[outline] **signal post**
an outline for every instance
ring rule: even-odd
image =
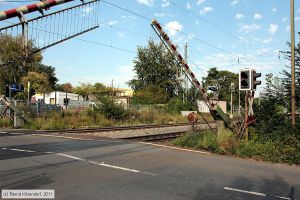
[[[254,96],[254,92],[256,89],[257,85],[261,85],[261,81],[258,81],[257,78],[261,77],[261,73],[257,73],[255,69],[251,69],[248,68],[240,70],[239,77],[239,89],[240,91],[244,91],[246,92],[245,99],[245,104],[244,123],[244,127],[245,141],[248,141],[249,136],[248,131],[248,129],[249,125],[254,123],[255,119],[253,109]]]

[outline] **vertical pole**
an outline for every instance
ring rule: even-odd
[[[296,108],[295,95],[295,34],[294,15],[294,0],[291,0],[290,6],[290,15],[291,33],[291,99],[291,113],[292,127],[295,128],[296,126],[296,121],[295,112]]]
[[[239,103],[238,114],[240,117],[241,113],[241,102],[240,89],[239,92]]]
[[[244,118],[245,122],[244,124],[245,126],[245,141],[248,142],[248,98],[249,94],[247,90],[246,92],[245,97],[245,120]]]
[[[231,102],[230,105],[231,103],[230,117],[231,118],[233,118],[233,91],[234,83],[231,83],[230,89],[231,93]]]
[[[68,103],[66,103],[65,107],[66,111],[68,107]],[[68,102],[67,97],[68,99],[67,91],[66,93],[66,102]]]
[[[30,100],[30,84],[31,86],[30,81],[28,81],[27,85],[28,83],[27,88],[27,106],[29,106]]]
[[[18,13],[20,14],[19,18],[22,23],[22,40],[23,56],[24,56],[23,61],[23,69],[26,69],[26,62],[28,55],[28,23],[23,13],[22,12]]]

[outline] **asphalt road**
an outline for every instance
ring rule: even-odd
[[[291,187],[295,188],[295,198],[300,200],[300,167],[267,163],[250,160],[210,154],[203,152],[194,152],[143,143],[104,139],[86,139],[66,138],[62,136],[49,136],[26,134],[12,132],[8,133],[0,130],[0,189],[55,189],[55,199],[126,199],[130,200],[141,199],[168,199],[172,200],[183,199],[190,199],[194,200],[203,199],[256,199],[260,200],[269,199],[287,199],[290,193]],[[276,195],[280,197],[273,197],[268,195]]]

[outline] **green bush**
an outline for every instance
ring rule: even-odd
[[[121,120],[125,118],[127,114],[126,110],[124,109],[122,105],[117,104],[114,100],[108,97],[103,97],[97,105],[95,109],[96,113],[97,111],[99,112],[109,119],[117,120]]]
[[[169,101],[168,106],[168,111],[171,112],[179,113],[181,111],[185,111],[192,110],[192,106],[190,101],[187,101],[183,102],[183,100],[181,98],[177,97],[175,98],[173,98]]]
[[[3,128],[11,127],[12,125],[12,121],[6,118],[0,118],[0,127]]]

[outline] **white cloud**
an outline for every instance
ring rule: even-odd
[[[171,5],[169,1],[165,0],[163,0],[163,4],[162,2],[161,7],[167,7]]]
[[[291,25],[287,25],[285,28],[286,32],[290,32],[291,27],[289,26]]]
[[[186,9],[190,10],[192,7],[190,3],[188,2],[186,5]]]
[[[295,19],[295,21],[300,21],[300,16],[297,16]]]
[[[237,13],[235,17],[236,21],[237,20],[244,18],[244,15],[240,13]]]
[[[240,32],[244,32],[247,33],[258,30],[261,28],[261,25],[255,24],[256,23],[252,24],[239,24],[240,26]]]
[[[234,6],[239,3],[239,0],[233,0],[231,3],[232,6]]]
[[[206,0],[197,0],[197,5],[201,5],[201,4],[205,3]]]
[[[155,13],[154,15],[157,17],[163,17],[167,14],[163,13]]]
[[[300,9],[299,8],[296,12],[296,13],[300,13]]]
[[[153,5],[153,1],[155,0],[137,0],[137,2],[144,5],[149,6]]]
[[[110,21],[107,23],[111,26],[112,26],[118,23],[118,21],[114,20],[116,21]]]
[[[261,42],[264,44],[268,44],[272,42],[272,39],[270,38],[268,39],[266,39]]]
[[[262,18],[262,15],[258,13],[255,13],[253,17],[254,19],[258,19],[257,20]]]
[[[167,22],[166,27],[169,32],[171,36],[175,36],[177,32],[178,31],[182,31],[183,27],[178,21],[173,21],[168,23]]]
[[[283,17],[282,20],[282,22],[286,22],[287,21],[287,17]]]
[[[209,12],[212,12],[213,10],[213,8],[211,7],[205,7],[201,10],[200,11],[200,15],[202,15],[202,16]]]
[[[277,8],[273,6],[272,7],[272,11],[273,13],[277,12]]]
[[[272,35],[276,33],[278,29],[278,25],[276,24],[270,24],[270,28],[268,30]]]

